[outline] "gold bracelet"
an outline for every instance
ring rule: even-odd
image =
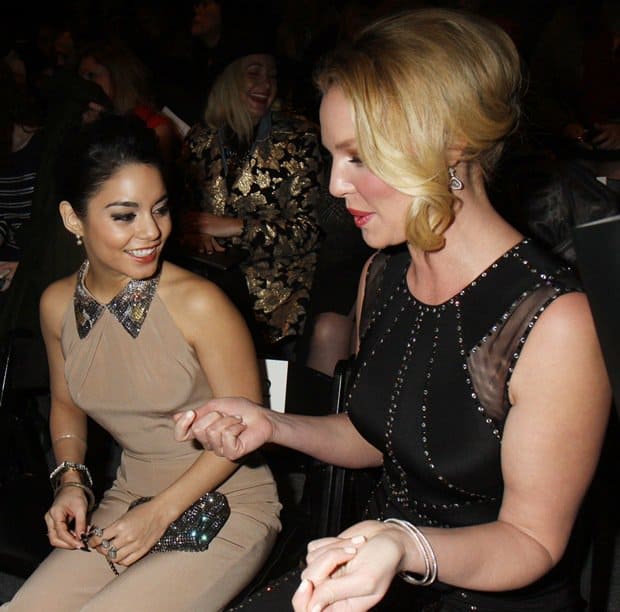
[[[60,435],[52,441],[52,445],[63,440],[68,439],[75,439],[81,442],[86,446],[87,444],[86,440],[79,436],[75,434],[71,433],[66,433]]]
[[[61,484],[56,488],[54,494],[55,498],[61,490],[66,487],[74,487],[79,488],[83,490],[88,500],[88,507],[87,511],[90,512],[94,508],[95,502],[95,497],[93,492],[91,488],[81,483],[70,481]]]

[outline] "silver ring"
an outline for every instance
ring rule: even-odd
[[[117,556],[117,549],[113,546],[112,545],[107,553],[108,558],[111,560],[115,560]]]
[[[111,547],[111,544],[109,540],[105,539],[103,539],[100,544],[103,549],[107,549]]]
[[[99,527],[93,527],[91,532],[91,536],[93,536],[101,538],[103,535],[103,529]]]

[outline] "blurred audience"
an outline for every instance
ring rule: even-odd
[[[0,292],[4,292],[9,288],[21,257],[22,245],[22,234],[25,224],[29,221],[32,210],[32,199],[43,148],[40,113],[33,95],[27,90],[25,74],[20,71],[17,75],[4,59],[0,63],[0,89],[3,93],[0,97]],[[17,57],[13,51],[13,60]],[[0,305],[4,299],[0,298]]]
[[[170,163],[177,156],[180,145],[180,136],[172,120],[161,112],[153,96],[148,68],[130,48],[119,40],[103,39],[86,46],[79,54],[77,68],[80,76],[98,84],[110,100],[115,111],[120,115],[135,114],[156,132],[165,160]],[[86,121],[91,121],[99,116],[102,109],[99,105],[92,105],[85,118]]]

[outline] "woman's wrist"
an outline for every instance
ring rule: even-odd
[[[95,497],[92,489],[88,486],[80,482],[68,481],[60,484],[54,491],[54,498],[58,497],[63,491],[80,490],[82,496],[87,500],[87,511],[89,512],[95,507]]]
[[[403,530],[409,537],[406,541],[414,546],[403,543],[404,551],[399,568],[399,576],[408,583],[420,586],[428,586],[436,580],[438,570],[437,559],[428,539],[415,525],[404,520],[393,518],[388,518],[383,522],[392,525],[400,532],[399,542],[403,542],[402,537]]]

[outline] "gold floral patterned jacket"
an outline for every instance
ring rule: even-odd
[[[266,115],[261,121],[253,147],[235,169],[235,175],[226,180],[226,165],[221,133],[202,124],[195,125],[185,137],[181,159],[184,171],[187,203],[191,208],[219,215],[241,217],[244,221],[242,235],[222,242],[226,245],[238,245],[249,251],[249,256],[241,265],[253,303],[255,318],[265,332],[265,340],[272,343],[286,337],[302,334],[316,262],[320,233],[316,214],[322,176],[318,131],[314,125],[302,118],[274,111]]]

